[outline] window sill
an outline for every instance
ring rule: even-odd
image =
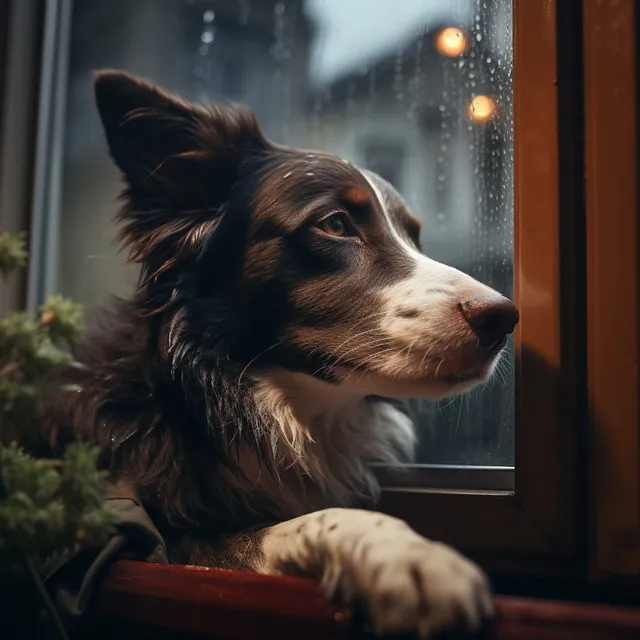
[[[307,640],[350,637],[348,618],[332,608],[323,600],[314,581],[296,578],[282,578],[205,568],[120,561],[111,568],[96,599],[96,612],[101,619],[117,624],[131,622],[207,637],[246,639],[260,637],[303,637]],[[498,622],[493,636],[496,640],[549,639],[574,638],[580,640],[625,640],[640,637],[640,608],[619,607],[555,602],[498,596]]]

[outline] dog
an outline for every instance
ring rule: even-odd
[[[330,154],[284,147],[266,139],[250,109],[237,105],[194,106],[144,80],[110,69],[95,75],[95,97],[110,152],[126,183],[117,220],[130,260],[140,265],[140,279],[132,297],[117,302],[102,325],[77,350],[84,367],[64,374],[76,391],[61,393],[49,415],[49,428],[57,447],[78,438],[100,445],[100,464],[114,478],[129,481],[167,542],[170,561],[280,575],[306,575],[319,579],[327,597],[364,605],[372,629],[379,634],[410,632],[424,637],[449,628],[478,629],[493,611],[486,574],[447,545],[424,539],[400,520],[372,511],[380,491],[371,463],[401,464],[412,459],[415,438],[413,425],[396,401],[409,397],[440,398],[461,393],[491,376],[519,317],[512,302],[458,270],[430,259],[420,252],[420,224],[395,189],[381,177]]]

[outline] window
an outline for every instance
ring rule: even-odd
[[[32,39],[14,38],[2,53],[11,73],[0,76],[3,157],[0,166],[1,218],[6,224],[9,199],[24,221],[33,220],[32,246],[40,249],[30,275],[29,298],[33,303],[49,290],[60,290],[96,308],[109,293],[126,294],[136,277],[113,250],[111,217],[119,188],[117,175],[106,155],[91,97],[89,71],[105,66],[127,68],[194,99],[236,97],[253,106],[268,135],[284,143],[325,148],[377,169],[399,185],[422,223],[425,252],[470,273],[516,299],[523,317],[502,373],[490,387],[449,405],[411,404],[421,423],[420,465],[402,476],[381,471],[386,483],[382,509],[401,516],[425,534],[449,541],[493,569],[578,577],[591,573],[599,580],[640,575],[638,489],[638,432],[637,167],[637,11],[632,0],[566,0],[482,0],[378,2],[372,12],[369,0],[302,0],[298,1],[122,0],[47,3],[40,112],[35,118],[36,90],[24,80],[37,76],[38,2],[13,1],[11,21]],[[27,155],[36,148],[33,177]]]
[[[112,246],[114,231],[111,221],[119,185],[104,146],[91,94],[90,71],[113,66],[151,77],[161,85],[196,100],[241,100],[253,107],[266,133],[280,143],[325,149],[377,171],[399,187],[423,223],[423,245],[428,255],[461,269],[511,296],[513,289],[513,165],[511,0],[462,0],[445,4],[413,0],[400,11],[392,0],[378,1],[374,12],[367,2],[345,3],[340,0],[232,3],[180,0],[75,2],[69,21],[68,73],[59,86],[65,105],[59,124],[65,135],[54,164],[62,171],[57,201],[58,221],[50,223],[46,289],[62,291],[95,309],[111,294],[126,295],[136,276]],[[461,398],[438,403],[412,402],[410,409],[420,427],[419,464],[513,467],[514,461],[514,351],[511,344],[492,383]],[[503,468],[504,490],[513,486],[509,470]],[[442,37],[451,30],[455,43],[443,47]]]

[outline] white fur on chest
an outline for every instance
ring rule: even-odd
[[[258,429],[263,448],[262,454],[268,456],[278,475],[271,474],[248,446],[241,445],[239,455],[242,476],[228,474],[226,478],[247,507],[262,499],[278,505],[281,517],[292,517],[330,506],[355,506],[374,502],[379,493],[379,485],[370,465],[374,462],[397,464],[412,460],[415,440],[413,424],[407,416],[388,403],[344,394],[330,385],[299,374],[282,373],[259,381],[255,391],[258,415],[252,417],[253,428]]]

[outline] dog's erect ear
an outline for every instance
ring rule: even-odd
[[[125,197],[127,205],[119,216],[123,223],[122,240],[131,248],[131,260],[143,263],[147,275],[156,274],[170,262],[174,264],[187,241],[201,235],[203,230],[214,222],[218,210],[227,198],[237,176],[239,166],[244,156],[269,147],[250,109],[238,106],[202,108],[191,105],[160,90],[150,83],[122,72],[108,70],[95,74],[95,97],[112,157],[123,173],[128,185]]]
[[[95,74],[94,84],[96,101],[112,156],[133,189],[151,193],[155,197],[172,197],[172,190],[182,190],[181,197],[190,197],[177,182],[181,179],[187,179],[190,187],[198,185],[191,171],[208,162],[213,162],[217,169],[222,169],[226,175],[219,176],[211,173],[211,166],[207,166],[210,183],[227,182],[234,177],[234,163],[244,151],[263,147],[267,144],[250,110],[239,106],[205,109],[193,106],[160,90],[152,84],[123,72],[107,70]]]

